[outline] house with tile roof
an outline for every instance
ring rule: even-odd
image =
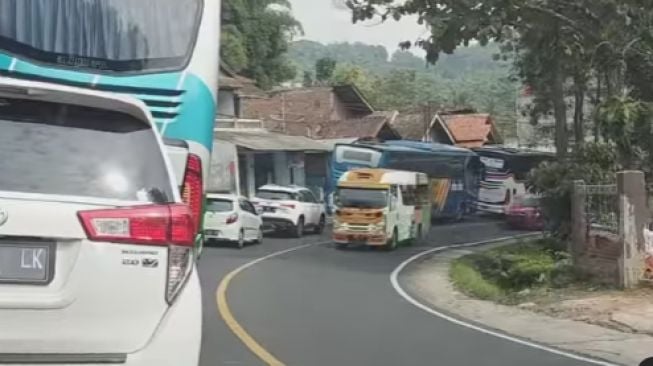
[[[408,113],[397,116],[391,125],[405,140],[429,141],[469,148],[473,148],[488,145],[500,144],[502,139],[490,114],[477,113],[473,110],[468,110],[443,111],[429,115],[422,113]]]
[[[322,86],[303,88],[287,89],[274,91],[266,98],[247,98],[242,101],[243,118],[261,119],[269,130],[290,135],[304,136],[314,139],[359,138],[364,137],[383,139],[400,139],[401,137],[392,126],[393,119],[397,116],[397,112],[376,111],[355,85],[341,85],[339,86]]]
[[[432,141],[453,145],[466,148],[475,148],[487,145],[493,145],[500,144],[502,140],[491,115],[484,113],[475,113],[472,111],[468,110],[466,111],[461,111],[443,112],[437,113],[432,124],[431,123],[429,134]]]

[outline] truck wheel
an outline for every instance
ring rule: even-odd
[[[297,224],[293,229],[292,235],[296,238],[300,238],[303,236],[304,232],[304,218],[302,217],[300,217]]]
[[[390,240],[386,245],[385,248],[387,251],[393,251],[397,249],[398,245],[398,236],[396,228],[393,232],[392,238]]]

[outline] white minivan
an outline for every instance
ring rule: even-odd
[[[261,243],[263,239],[263,234],[262,221],[255,208],[251,202],[245,198],[230,194],[207,194],[207,199],[206,210],[204,218],[204,237],[208,244],[224,242],[233,243],[239,248],[243,248],[246,243]]]
[[[195,220],[188,206],[183,203],[160,137],[145,106],[135,99],[57,85],[0,78],[0,325],[0,364],[41,365],[102,364],[176,366],[198,364],[202,329],[201,289],[194,265]]]

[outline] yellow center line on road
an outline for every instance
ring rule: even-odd
[[[271,366],[284,366],[286,365],[273,355],[252,337],[235,318],[228,304],[227,297],[227,293],[230,283],[238,274],[251,267],[265,260],[285,254],[318,245],[326,244],[327,242],[311,243],[276,252],[249,262],[237,268],[225,276],[219,285],[216,294],[216,298],[219,315],[222,317],[228,327],[241,341],[247,348],[265,363]]]

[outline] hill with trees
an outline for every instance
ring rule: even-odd
[[[408,111],[414,111],[429,103],[435,108],[464,108],[471,107],[479,111],[494,114],[504,137],[511,138],[516,134],[516,122],[515,105],[519,84],[512,80],[510,63],[503,61],[494,61],[494,55],[499,53],[498,47],[492,44],[485,47],[475,46],[460,49],[453,55],[443,55],[436,65],[428,64],[425,59],[407,51],[399,50],[391,54],[382,46],[359,43],[337,43],[325,45],[318,42],[302,40],[290,44],[288,55],[297,68],[296,81],[305,83],[324,82],[323,65],[337,64],[328,81],[333,84],[354,83],[361,89],[377,109]]]

